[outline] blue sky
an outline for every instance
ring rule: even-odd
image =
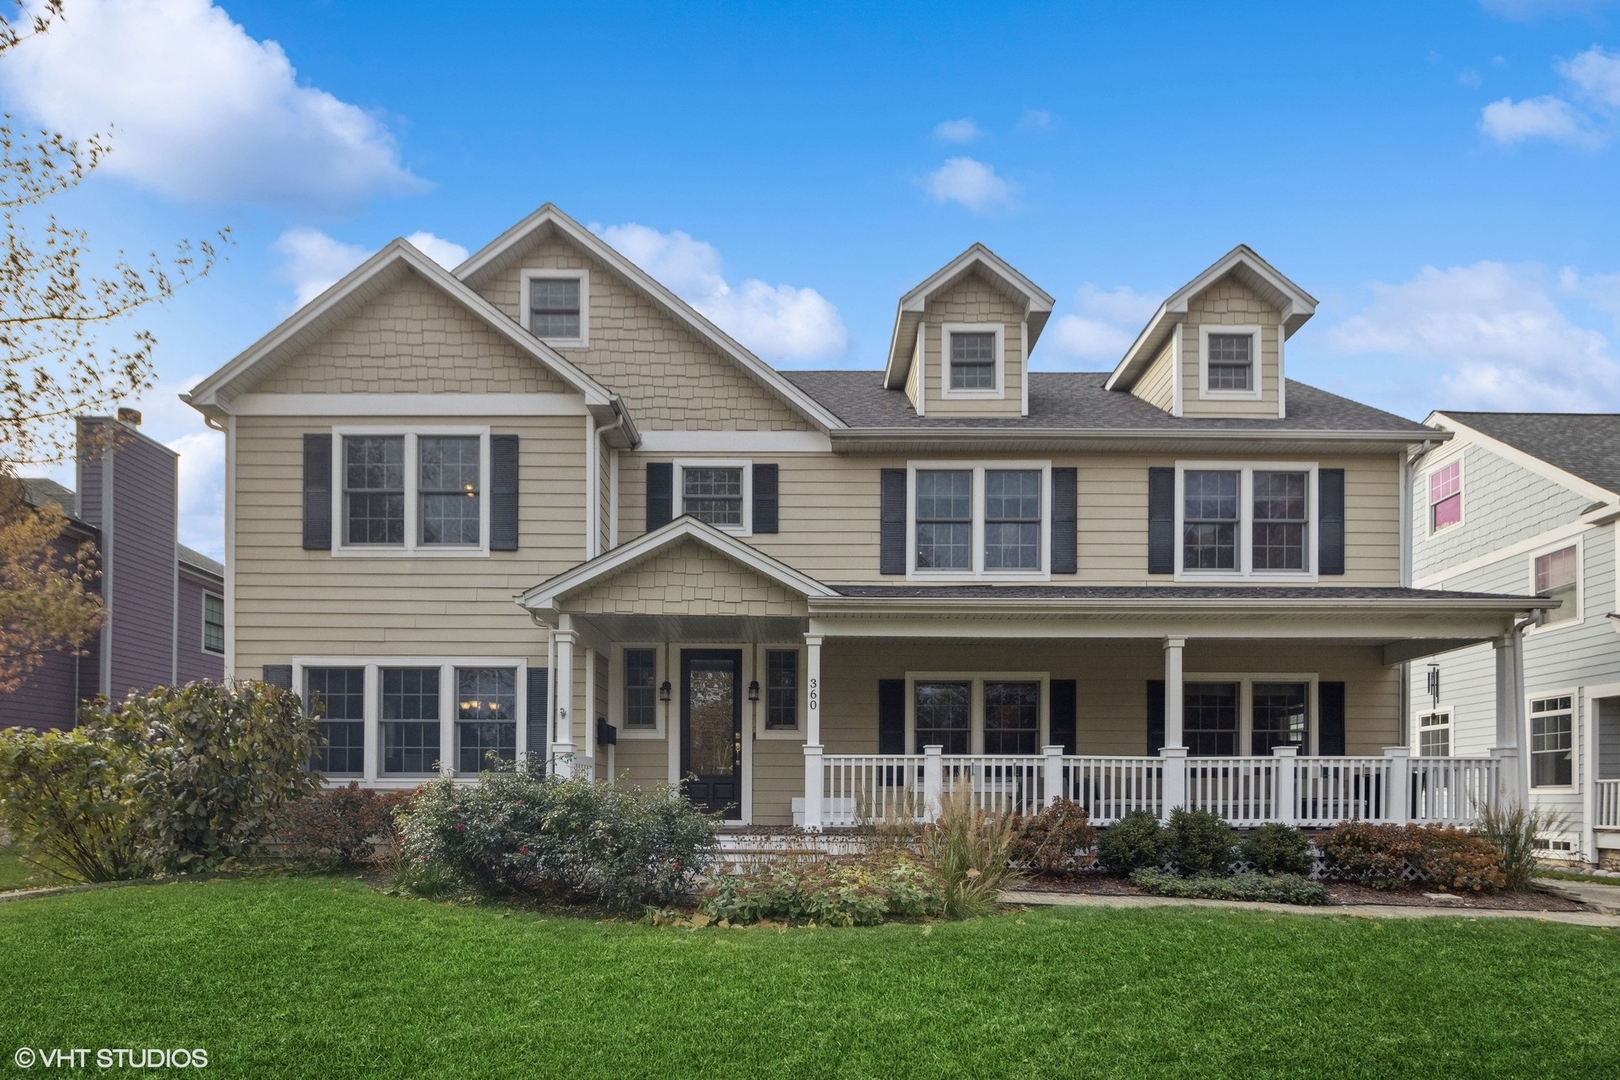
[[[90,229],[98,250],[144,250],[229,224],[237,240],[227,265],[153,318],[162,384],[145,402],[148,429],[186,453],[184,540],[219,551],[219,444],[172,395],[265,333],[307,296],[394,236],[420,234],[430,253],[452,262],[547,200],[597,228],[767,358],[786,366],[878,367],[900,294],[976,239],[985,242],[1058,298],[1057,314],[1032,359],[1045,369],[1108,369],[1161,296],[1243,241],[1321,299],[1318,316],[1290,342],[1290,375],[1419,418],[1435,407],[1620,409],[1620,173],[1620,8],[1595,0],[1499,0],[1420,4],[714,5],[481,5],[467,15],[441,4],[159,0],[68,0],[68,22],[0,61],[0,103],[22,118],[81,134],[114,126],[109,167],[57,209]]]

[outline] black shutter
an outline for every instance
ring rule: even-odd
[[[1148,471],[1148,574],[1174,574],[1175,469],[1170,467],[1151,467]]]
[[[264,665],[262,671],[262,681],[266,684],[288,690],[292,689],[292,664],[279,664],[277,665]]]
[[[526,692],[526,731],[528,755],[543,761],[550,757],[548,741],[547,712],[547,701],[549,681],[549,669],[544,667],[529,667],[527,671]]]
[[[667,463],[649,463],[646,468],[646,531],[650,532],[669,523],[673,513],[673,464]]]
[[[518,461],[519,439],[518,435],[502,434],[490,436],[491,466],[490,489],[490,551],[518,551]]]
[[[904,679],[883,679],[878,681],[878,754],[905,754],[904,730],[905,684]]]
[[[1051,680],[1049,684],[1049,745],[1063,745],[1065,754],[1073,755],[1077,753],[1077,726],[1076,722],[1077,690],[1077,680]]]
[[[1318,571],[1320,575],[1343,575],[1345,571],[1344,553],[1345,525],[1344,497],[1345,493],[1345,470],[1340,469],[1318,469],[1319,513],[1318,536],[1319,540]]]
[[[906,518],[907,478],[905,469],[886,468],[881,470],[880,483],[881,508],[880,527],[880,573],[884,575],[904,575],[906,571]]]
[[[305,434],[303,440],[303,490],[302,547],[306,550],[332,550],[332,459],[334,436],[328,434]]]
[[[1147,755],[1158,756],[1165,742],[1165,721],[1166,701],[1165,682],[1161,680],[1148,680],[1147,685]]]
[[[1319,682],[1318,687],[1319,718],[1318,729],[1318,753],[1325,756],[1343,756],[1345,752],[1345,694],[1346,684],[1342,682]]]
[[[1051,541],[1051,574],[1077,574],[1077,469],[1070,467],[1052,469],[1053,503]]]
[[[752,532],[756,534],[774,534],[778,532],[779,523],[778,500],[779,468],[777,464],[753,464],[752,469]]]

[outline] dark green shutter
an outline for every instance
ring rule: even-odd
[[[1148,469],[1148,573],[1153,574],[1173,574],[1175,551],[1174,525],[1175,517],[1175,469],[1170,467],[1153,467]]]
[[[1344,756],[1346,743],[1345,720],[1346,683],[1342,682],[1319,682],[1318,687],[1319,721],[1318,726],[1318,753],[1325,756]]]
[[[752,532],[756,534],[774,534],[778,532],[779,524],[778,496],[779,478],[779,469],[777,464],[753,464],[752,469]]]
[[[292,664],[279,664],[277,665],[264,665],[262,671],[262,681],[266,684],[284,689],[292,689]]]
[[[518,471],[519,437],[510,433],[490,436],[491,464],[490,493],[490,551],[518,551],[519,530],[518,519]]]
[[[905,679],[884,679],[878,681],[878,754],[905,754],[904,726],[905,698]]]
[[[673,463],[654,463],[646,465],[646,531],[653,531],[669,523],[672,518],[673,504]]]
[[[303,438],[303,463],[302,546],[304,550],[332,550],[332,460],[334,436],[329,433],[319,434],[305,434]]]
[[[1148,680],[1147,685],[1147,715],[1146,719],[1147,747],[1146,753],[1150,756],[1158,756],[1165,742],[1166,689],[1164,680]]]
[[[1077,574],[1077,469],[1070,467],[1052,468],[1052,499],[1053,503],[1050,560],[1052,574]]]
[[[1319,507],[1318,538],[1319,543],[1318,570],[1319,575],[1344,575],[1345,568],[1345,469],[1318,469]]]
[[[544,667],[529,667],[527,671],[526,692],[526,731],[528,754],[542,761],[549,758],[547,714],[547,702],[549,682],[549,669]]]
[[[1049,684],[1049,745],[1063,745],[1065,755],[1077,754],[1077,680],[1051,680]]]
[[[880,573],[884,575],[904,575],[906,571],[906,519],[907,479],[906,470],[901,468],[884,468],[880,475]]]

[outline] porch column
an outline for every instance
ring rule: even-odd
[[[1498,807],[1506,807],[1523,800],[1526,784],[1521,782],[1522,767],[1519,738],[1521,728],[1522,692],[1522,653],[1517,646],[1518,632],[1510,632],[1493,641],[1495,656],[1496,728],[1495,744],[1489,752],[1498,761],[1497,789],[1495,795]]]
[[[574,646],[577,634],[570,629],[560,629],[553,632],[556,654],[556,668],[552,674],[555,708],[552,725],[553,738],[551,750],[556,774],[567,778],[573,773],[575,747],[573,742],[571,714]]]
[[[1164,744],[1166,748],[1180,748],[1184,746],[1183,718],[1184,702],[1183,679],[1183,651],[1185,644],[1185,638],[1169,637],[1164,640],[1165,676],[1165,691]]]
[[[1384,747],[1384,756],[1389,763],[1387,804],[1384,808],[1384,820],[1401,826],[1410,823],[1412,814],[1412,767],[1410,746]]]
[[[1293,827],[1297,819],[1297,762],[1298,746],[1288,745],[1273,747],[1276,771],[1275,803],[1271,819]]]
[[[807,655],[807,710],[805,755],[804,826],[809,831],[819,831],[823,823],[823,791],[824,777],[820,719],[821,635],[807,634],[805,638]]]

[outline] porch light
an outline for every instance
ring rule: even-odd
[[[758,702],[760,693],[760,683],[756,680],[752,680],[749,684],[747,690],[748,700],[752,702]]]
[[[671,684],[668,680],[664,680],[659,687],[659,701],[667,703],[671,700],[672,692]]]

